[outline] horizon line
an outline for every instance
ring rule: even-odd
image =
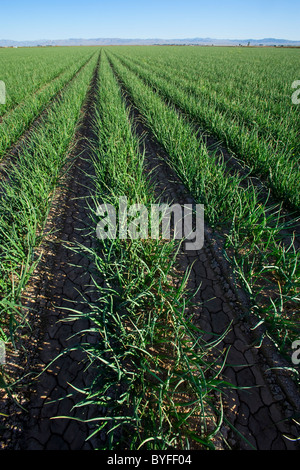
[[[300,38],[298,39],[292,39],[271,37],[249,38],[217,38],[208,36],[204,37],[196,36],[198,37],[173,38],[149,37],[145,38],[137,37],[102,37],[77,37],[59,38],[51,39],[47,38],[29,39],[13,39],[1,38],[0,41],[23,42],[49,41],[59,41],[82,40],[88,41],[97,40],[111,40],[134,41],[132,40],[147,41],[157,40],[162,41],[180,41],[205,40],[228,41],[261,41],[270,40],[281,41],[300,42]]]

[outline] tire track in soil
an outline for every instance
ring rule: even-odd
[[[86,439],[93,429],[91,425],[71,419],[52,419],[53,417],[66,416],[84,420],[99,416],[99,411],[92,407],[73,410],[73,406],[83,397],[72,387],[84,388],[93,378],[93,371],[86,372],[86,359],[80,351],[68,352],[55,360],[57,356],[70,347],[86,340],[92,342],[96,339],[90,335],[69,339],[75,334],[90,326],[84,315],[89,308],[85,300],[94,301],[97,294],[91,286],[91,271],[93,267],[88,259],[69,248],[79,243],[87,247],[92,246],[90,212],[88,204],[92,189],[93,168],[88,147],[86,141],[93,139],[92,122],[99,65],[98,61],[82,113],[83,122],[76,139],[78,143],[72,153],[72,169],[65,174],[62,188],[58,192],[52,206],[46,228],[47,236],[42,248],[41,260],[26,290],[24,306],[29,310],[32,330],[28,337],[28,350],[33,350],[25,367],[25,372],[33,372],[33,379],[29,379],[22,385],[21,396],[21,403],[28,412],[23,412],[13,403],[8,402],[11,425],[3,437],[2,448],[17,450],[89,450],[102,447],[106,436],[96,436],[85,443]],[[70,315],[70,309],[74,309],[83,313],[83,318],[75,322],[63,321]],[[23,368],[22,358],[18,358]],[[36,374],[44,372],[35,379]]]
[[[212,247],[211,232],[207,229],[205,235],[204,249],[197,251],[181,251],[178,262],[179,271],[183,273],[189,266],[193,265],[187,288],[190,292],[195,292],[201,286],[194,299],[193,309],[188,313],[194,316],[197,326],[207,333],[206,337],[207,341],[215,339],[214,334],[222,335],[231,324],[231,329],[219,346],[219,352],[229,350],[223,377],[237,387],[251,387],[246,390],[229,390],[223,398],[225,416],[240,434],[247,439],[248,443],[226,425],[222,427],[222,434],[233,450],[249,450],[253,447],[257,450],[297,450],[300,446],[283,437],[284,434],[297,438],[297,430],[290,420],[295,412],[293,404],[277,382],[277,378],[268,370],[269,366],[264,355],[258,349],[251,346],[256,340],[244,315],[245,306],[241,305],[224,276],[223,267],[216,258]],[[155,186],[155,195],[160,198],[161,203],[193,204],[197,204],[174,171],[168,166],[168,156],[147,127],[145,120],[134,105],[122,83],[115,74],[122,91],[126,103],[129,108],[137,134],[144,140],[140,150],[145,150],[145,170]],[[222,442],[217,442],[217,448],[224,449]]]

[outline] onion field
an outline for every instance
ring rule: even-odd
[[[132,451],[265,450],[297,449],[300,432],[299,413],[300,311],[299,307],[300,107],[292,101],[293,84],[299,77],[299,48],[151,46],[114,46],[110,47],[51,47],[0,49],[0,80],[6,84],[6,101],[0,109],[0,449]],[[102,239],[97,231],[108,208],[117,208],[124,199],[141,214],[166,205],[204,207],[203,248],[186,252],[184,242],[173,235],[150,237],[147,229],[136,237],[120,235],[125,225],[117,218],[115,232],[109,227]]]

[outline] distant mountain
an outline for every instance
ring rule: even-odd
[[[132,39],[110,38],[97,38],[93,39],[73,38],[68,39],[56,40],[40,40],[28,41],[0,40],[0,47],[21,47],[54,46],[66,46],[119,45],[197,45],[236,46],[240,45],[244,46],[249,44],[253,46],[296,46],[300,47],[300,41],[292,41],[284,39],[269,38],[259,39],[245,39],[241,40],[237,39],[225,39],[203,38],[171,39]]]

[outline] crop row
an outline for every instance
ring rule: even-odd
[[[149,48],[142,50],[135,48],[126,49],[122,48],[118,52],[144,66],[150,66],[154,71],[159,70],[160,74],[168,79],[180,78],[184,86],[189,85],[191,92],[197,92],[200,101],[209,101],[216,110],[228,112],[228,117],[243,118],[249,128],[255,128],[266,137],[285,140],[288,146],[295,147],[295,151],[299,151],[299,144],[296,131],[299,126],[299,114],[291,99],[292,83],[298,75],[298,61],[299,51],[245,50],[236,50],[229,48],[210,50],[206,48],[198,50],[175,48],[169,51],[163,48]]]
[[[62,176],[62,171],[68,160],[68,151],[78,123],[82,106],[98,57],[94,55],[68,85],[61,94],[60,100],[54,102],[49,106],[48,111],[31,133],[29,140],[21,145],[16,158],[7,162],[7,178],[0,181],[0,266],[1,270],[0,291],[0,339],[5,342],[9,342],[14,339],[14,334],[18,326],[26,320],[26,312],[20,308],[20,300],[23,292],[38,261],[35,251],[43,239],[43,231],[53,196]]]
[[[165,449],[214,448],[213,440],[223,422],[222,403],[222,392],[232,385],[221,380],[223,357],[215,358],[216,364],[210,362],[209,356],[217,345],[220,338],[209,344],[205,343],[202,331],[196,328],[186,315],[189,299],[184,289],[190,272],[183,273],[177,288],[174,284],[176,255],[179,248],[178,242],[172,241],[167,243],[160,239],[140,239],[96,239],[92,249],[77,248],[92,260],[95,270],[94,276],[98,299],[96,303],[89,303],[90,332],[97,335],[97,341],[81,345],[87,356],[87,363],[96,370],[94,382],[87,389],[81,390],[83,398],[78,407],[97,405],[104,413],[92,419],[94,429],[90,437],[104,429],[107,437],[107,448],[112,449]],[[99,221],[98,204],[108,204],[119,208],[119,198],[126,196],[129,204],[144,204],[150,210],[150,204],[158,203],[144,169],[144,157],[119,86],[114,77],[106,56],[102,53],[99,75],[99,87],[96,107],[95,132],[93,163],[96,176],[95,180],[94,211],[91,215],[94,227]],[[82,317],[74,311],[69,319],[73,321]]]
[[[142,65],[149,66],[160,69],[160,73],[166,76],[180,76],[185,84],[189,82],[193,89],[201,92],[201,99],[207,100],[210,96],[212,102],[224,110],[231,107],[239,114],[243,115],[249,124],[257,124],[262,131],[271,130],[273,125],[280,131],[278,123],[285,129],[288,121],[293,130],[299,121],[298,113],[291,101],[291,85],[298,73],[298,51],[294,51],[236,50],[226,48],[214,50],[210,50],[206,48],[195,51],[188,49],[174,48],[168,51],[164,48],[157,49],[153,48],[142,49],[136,48],[121,48],[118,52]]]
[[[7,113],[3,116],[0,128],[0,161],[4,156],[30,126],[34,120],[43,110],[49,103],[76,74],[86,63],[90,61],[92,55],[91,53],[87,56],[85,55],[82,60],[71,64],[57,77],[44,86],[42,89],[31,95],[23,102],[17,106],[10,112]]]
[[[145,119],[147,125],[169,155],[170,163],[197,201],[205,205],[206,221],[221,233],[224,244],[224,249],[235,270],[248,293],[252,303],[253,310],[267,326],[282,350],[290,348],[290,343],[299,333],[299,319],[297,315],[297,307],[299,287],[299,256],[292,241],[286,246],[282,239],[282,229],[288,227],[281,214],[279,207],[270,205],[260,197],[260,190],[250,184],[245,188],[241,184],[241,177],[237,174],[232,176],[226,170],[226,166],[207,150],[205,143],[201,140],[191,124],[171,105],[166,104],[159,94],[154,92],[152,87],[147,85],[140,77],[110,52],[109,56],[114,69],[133,102]]]
[[[41,88],[51,81],[55,79],[75,63],[83,63],[91,53],[89,49],[71,48],[45,48],[41,49],[35,48],[21,49],[0,49],[0,80],[4,81],[6,88],[6,104],[0,106],[0,116],[2,116],[16,107],[29,98]]]
[[[298,210],[300,204],[299,146],[298,137],[299,119],[296,107],[292,105],[289,95],[289,107],[285,108],[285,113],[278,116],[269,103],[273,100],[268,94],[269,88],[264,89],[265,100],[260,99],[258,104],[253,99],[253,89],[250,96],[244,91],[243,101],[236,96],[224,97],[222,90],[214,93],[213,89],[215,81],[204,87],[191,70],[182,72],[179,62],[174,70],[152,62],[148,66],[143,61],[140,65],[137,60],[120,53],[117,55],[135,72],[167,99],[177,106],[199,124],[225,142],[229,149],[236,153],[240,159],[250,166],[253,172],[264,180],[278,199],[286,202],[292,208]],[[270,108],[267,112],[261,105],[261,101],[265,101]]]

